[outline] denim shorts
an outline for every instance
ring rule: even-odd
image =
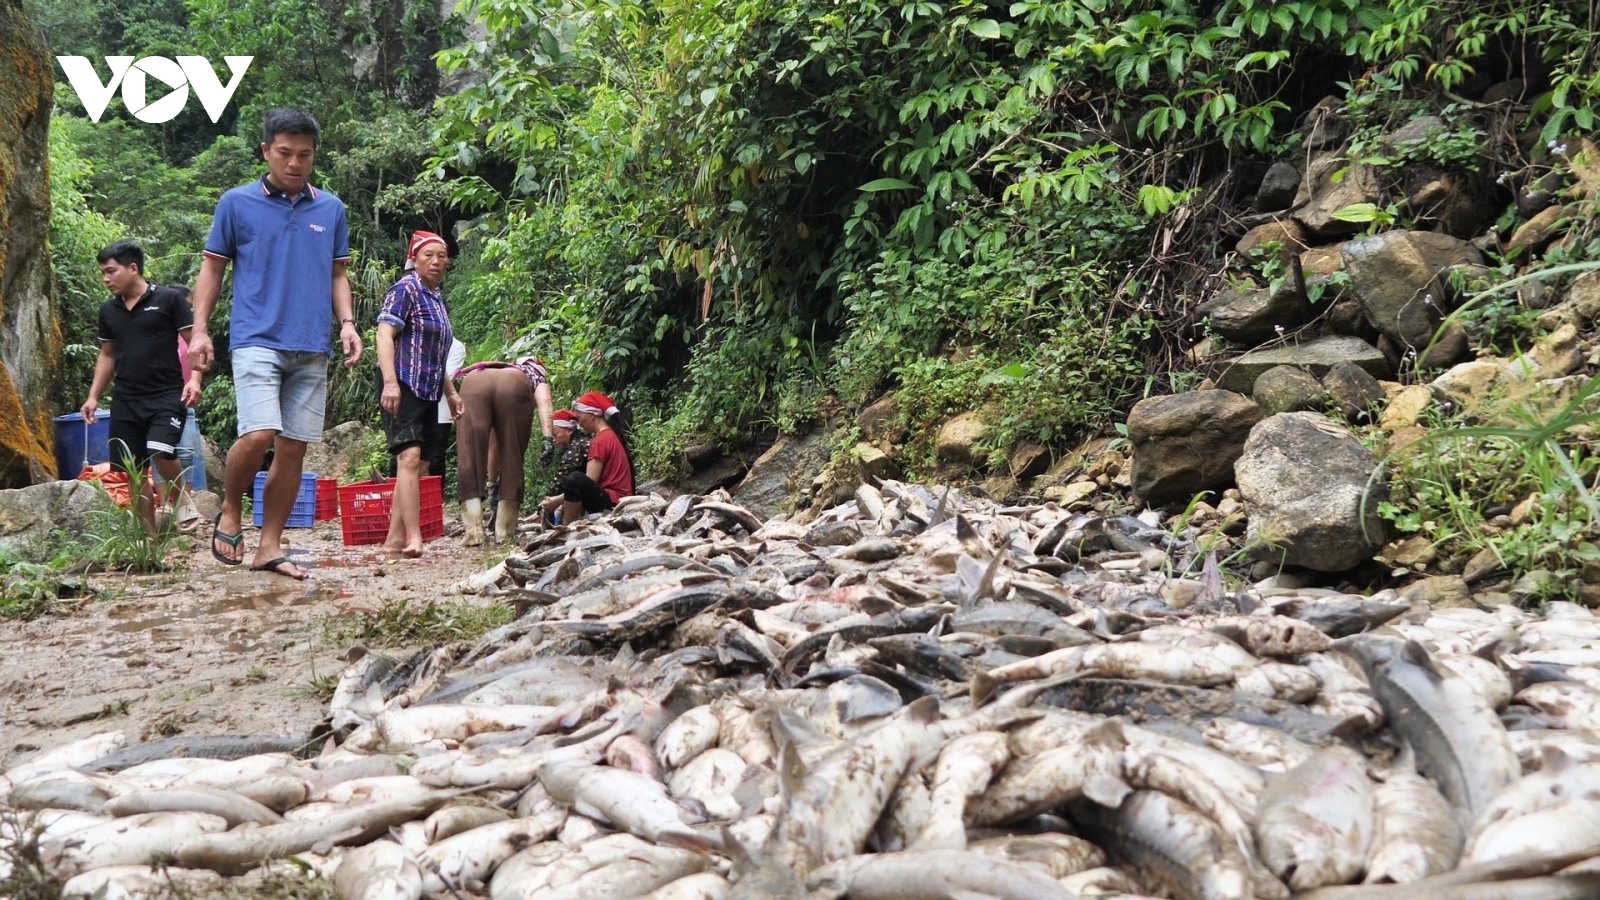
[[[238,432],[240,436],[262,430],[274,431],[289,439],[310,442],[320,441],[325,417],[329,357],[325,354],[305,352],[284,352],[268,348],[252,346],[232,349],[232,365],[237,403]]]

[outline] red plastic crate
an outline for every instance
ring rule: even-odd
[[[339,511],[339,505],[337,493],[338,485],[337,478],[318,478],[316,482],[315,507],[315,520],[319,522],[328,520],[338,517]]]
[[[388,536],[392,493],[394,485],[393,478],[337,486],[337,493],[344,546],[353,546],[382,543]],[[424,540],[433,540],[444,536],[442,484],[442,476],[429,476],[421,479],[421,529]]]

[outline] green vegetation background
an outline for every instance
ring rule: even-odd
[[[474,359],[535,351],[551,364],[560,402],[588,386],[608,388],[636,412],[638,460],[647,476],[670,474],[687,444],[789,430],[897,390],[910,470],[927,471],[938,423],[957,411],[990,406],[998,426],[985,438],[993,463],[1022,438],[1060,449],[1106,426],[1133,398],[1180,387],[1188,313],[1231,249],[1229,218],[1245,208],[1267,164],[1297,154],[1305,112],[1330,93],[1374,129],[1506,77],[1526,78],[1536,96],[1504,129],[1556,137],[1594,127],[1596,25],[1590,3],[1440,0],[951,0],[656,0],[475,0],[443,20],[434,4],[376,0],[28,0],[54,54],[256,56],[225,119],[213,125],[196,105],[163,127],[133,121],[116,102],[101,123],[90,123],[63,82],[52,129],[53,238],[67,348],[66,408],[81,402],[93,363],[93,312],[101,294],[92,254],[111,239],[134,236],[150,248],[153,280],[191,283],[216,196],[260,171],[252,153],[261,111],[279,103],[308,107],[326,125],[317,178],[350,204],[359,316],[369,324],[403,257],[403,235],[417,226],[450,233],[462,249],[446,286],[454,320]],[[336,376],[328,423],[377,420],[372,363]],[[1432,162],[1475,170],[1483,160],[1483,124],[1460,107]],[[231,387],[223,374],[206,387],[205,430],[225,445],[232,434]]]

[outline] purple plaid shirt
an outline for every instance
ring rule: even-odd
[[[386,294],[377,322],[398,328],[395,350],[396,378],[424,401],[437,402],[442,398],[445,362],[453,336],[448,314],[440,293],[427,287],[415,271],[405,274]]]

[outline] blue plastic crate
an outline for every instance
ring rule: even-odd
[[[316,490],[318,477],[316,473],[303,473],[301,477],[301,485],[292,510],[287,520],[286,527],[293,528],[312,528],[316,523]],[[264,506],[263,495],[267,472],[258,472],[255,478],[253,496],[253,525],[258,528],[262,527]]]

